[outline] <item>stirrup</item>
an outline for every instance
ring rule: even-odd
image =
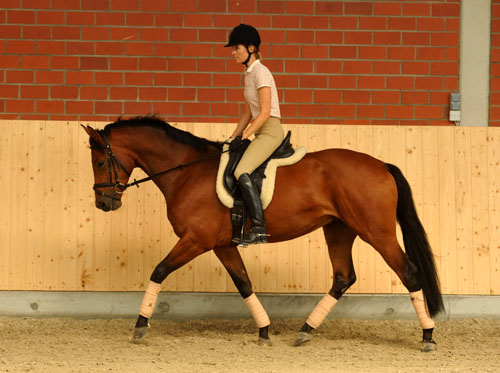
[[[247,246],[253,244],[257,244],[268,243],[267,239],[268,235],[264,232],[265,233],[261,233],[253,232],[251,229],[250,232],[244,237],[242,242],[238,245],[243,246]]]

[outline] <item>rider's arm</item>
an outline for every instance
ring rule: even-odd
[[[265,86],[258,89],[259,101],[260,111],[258,115],[243,133],[242,138],[243,140],[249,137],[262,126],[265,121],[270,117],[271,103],[271,87]]]
[[[251,119],[251,110],[249,105],[247,101],[245,99],[245,105],[244,112],[236,128],[231,136],[231,138],[235,138],[238,136],[240,136],[247,126]]]

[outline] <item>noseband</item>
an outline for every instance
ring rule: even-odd
[[[124,193],[128,186],[120,182],[117,170],[117,167],[121,168],[130,178],[131,173],[127,171],[123,165],[118,159],[111,149],[109,142],[106,136],[103,133],[102,137],[105,143],[105,148],[107,152],[107,159],[109,174],[109,183],[102,183],[94,184],[93,188],[96,193],[101,196],[109,198],[112,200],[120,200],[119,196]],[[108,187],[114,187],[113,194],[107,194],[98,189],[105,188]]]

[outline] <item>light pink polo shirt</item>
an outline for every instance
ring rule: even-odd
[[[274,117],[281,118],[277,90],[273,76],[269,69],[258,60],[255,60],[245,72],[245,83],[244,96],[250,107],[253,120],[257,117],[260,112],[258,89],[262,87],[271,87],[271,103],[270,116]]]

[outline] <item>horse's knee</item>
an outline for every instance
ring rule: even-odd
[[[417,291],[421,289],[421,284],[419,278],[419,272],[417,267],[405,254],[404,258],[403,279],[402,278],[403,285],[407,288],[409,292]]]
[[[338,300],[356,281],[356,276],[353,271],[348,277],[343,274],[339,272],[335,274],[332,288],[329,293],[333,297]]]

